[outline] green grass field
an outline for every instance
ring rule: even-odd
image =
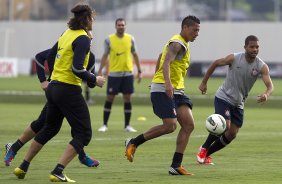
[[[175,148],[175,141],[178,129],[173,133],[150,141],[138,147],[133,163],[129,163],[124,156],[124,140],[129,137],[133,137],[162,122],[153,114],[149,99],[148,90],[149,80],[145,80],[140,85],[136,85],[132,118],[132,125],[139,131],[135,133],[127,133],[123,131],[123,106],[117,101],[113,106],[109,124],[109,132],[101,133],[96,130],[101,127],[104,95],[105,89],[94,89],[91,96],[97,103],[90,108],[93,132],[93,139],[85,151],[90,155],[101,161],[101,165],[97,168],[87,168],[79,163],[76,157],[64,171],[71,178],[82,184],[95,183],[101,184],[130,183],[146,183],[160,184],[181,183],[206,184],[244,183],[253,184],[278,183],[282,182],[281,168],[282,162],[280,158],[282,151],[281,101],[278,96],[282,94],[281,79],[273,80],[275,87],[274,97],[278,97],[263,105],[256,104],[253,98],[264,90],[263,84],[258,82],[251,93],[246,105],[244,126],[240,131],[236,140],[224,149],[213,155],[215,166],[197,165],[195,155],[208,134],[204,127],[205,118],[213,112],[212,97],[214,92],[222,81],[222,78],[210,80],[210,98],[201,99],[197,89],[200,79],[194,78],[186,81],[187,93],[191,94],[194,102],[193,112],[196,126],[184,156],[183,165],[195,176],[169,176],[168,171]],[[6,79],[0,78],[0,133],[0,158],[4,156],[4,145],[8,142],[14,142],[20,135],[26,126],[39,115],[45,100],[36,77],[22,77],[13,79]],[[69,125],[65,122],[58,135],[47,144],[33,161],[26,177],[21,183],[37,184],[42,183],[49,183],[49,173],[54,168],[68,143],[71,139]],[[29,142],[18,153],[11,167],[5,167],[3,161],[0,165],[0,184],[13,183],[19,182],[13,174],[13,169],[20,164],[30,144]],[[40,92],[32,95],[28,94],[18,95],[18,92],[13,95],[4,93],[14,91]],[[145,116],[147,121],[137,121],[139,116]]]
[[[105,133],[96,132],[101,125],[102,119],[102,105],[90,107],[94,135],[90,144],[86,149],[87,153],[93,156],[101,161],[101,165],[97,168],[87,168],[80,164],[76,158],[64,171],[73,179],[80,183],[97,183],[101,184],[112,183],[153,183],[157,184],[186,182],[193,183],[253,183],[257,184],[274,183],[278,183],[282,181],[281,170],[282,135],[281,131],[282,127],[280,113],[281,109],[265,108],[262,107],[246,109],[245,123],[238,135],[237,139],[225,149],[215,154],[213,158],[216,165],[212,166],[199,165],[196,163],[195,156],[199,147],[203,142],[207,134],[204,125],[204,120],[206,116],[213,112],[213,107],[195,107],[193,111],[196,125],[185,154],[183,164],[187,169],[195,174],[194,176],[168,176],[167,171],[170,164],[175,147],[175,142],[176,132],[172,134],[166,135],[148,142],[140,146],[136,152],[134,162],[130,163],[124,158],[124,141],[126,138],[138,135],[138,133],[127,133],[123,131],[123,117],[122,106],[118,105],[113,106],[112,113],[109,124],[109,131]],[[42,108],[42,104],[5,104],[1,103],[0,108],[1,123],[0,130],[1,159],[4,155],[4,151],[3,146],[8,142],[15,141],[23,130],[32,120],[36,118]],[[67,122],[64,122],[64,126],[58,135],[46,145],[36,158],[32,162],[28,173],[22,183],[36,184],[41,183],[48,183],[49,172],[54,168],[63,151],[70,139],[70,130]],[[133,107],[132,124],[140,133],[146,130],[152,126],[161,122],[153,113],[150,106],[137,105]],[[5,167],[3,163],[0,166],[0,183],[15,183],[18,181],[12,173],[14,168],[20,164],[29,146],[29,142],[17,155],[11,167]],[[148,119],[145,121],[137,121],[138,116],[144,116]]]

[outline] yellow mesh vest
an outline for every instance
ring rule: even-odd
[[[132,43],[131,39],[131,35],[127,34],[123,34],[125,35],[121,38],[119,38],[116,34],[112,34],[109,36],[110,46],[109,65],[109,71],[112,72],[123,72],[127,71],[132,72],[133,70],[133,64],[131,51]]]
[[[189,44],[179,35],[174,35],[166,44],[163,50],[162,55],[160,62],[160,65],[158,69],[153,78],[152,82],[155,83],[165,83],[163,74],[162,67],[167,51],[168,46],[171,41],[176,41],[181,43],[185,46],[187,47],[186,53],[184,57],[181,59],[172,61],[170,65],[170,78],[174,89],[183,89],[185,88],[184,83],[184,79],[186,75],[190,62],[190,53]]]
[[[72,48],[72,44],[74,40],[78,37],[82,35],[87,35],[87,33],[83,30],[75,30],[67,29],[59,39],[58,42],[58,49],[55,61],[54,68],[52,74],[51,79],[70,84],[81,86],[82,80],[73,73],[72,70],[73,58],[74,54]],[[88,64],[89,56],[90,52],[88,52],[85,58],[84,65],[85,69]]]

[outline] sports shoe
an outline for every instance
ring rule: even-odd
[[[104,125],[97,130],[100,132],[106,132],[108,129],[109,128],[105,125]]]
[[[205,148],[200,147],[199,152],[197,154],[197,160],[200,164],[204,163],[206,157],[207,151],[207,149]]]
[[[130,138],[126,140],[125,143],[126,150],[125,151],[125,155],[130,162],[133,162],[134,154],[136,150],[136,146],[133,144],[131,142],[132,139]]]
[[[208,156],[207,156],[204,161],[204,162],[200,164],[210,165],[214,165],[214,163],[212,161],[212,157]]]
[[[63,174],[58,175],[54,173],[51,173],[49,179],[50,177],[50,181],[53,182],[77,182],[74,180],[72,180],[62,173]]]
[[[26,174],[27,173],[20,168],[18,167],[16,168],[15,168],[14,172],[15,176],[19,179],[24,179],[24,178]]]
[[[16,154],[14,152],[11,148],[12,144],[13,143],[9,143],[5,145],[5,150],[6,150],[4,158],[4,161],[6,166],[10,166],[12,161],[14,158]]]
[[[136,132],[138,131],[131,126],[129,125],[125,127],[127,128],[123,129],[127,132]]]
[[[181,166],[177,168],[170,167],[168,172],[169,172],[170,175],[195,175],[187,171],[186,170],[183,166]]]
[[[80,163],[85,165],[89,167],[98,167],[100,163],[99,161],[92,158],[87,155],[82,159],[80,159]]]

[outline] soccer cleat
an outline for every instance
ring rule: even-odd
[[[126,150],[125,151],[125,155],[130,162],[133,162],[134,154],[136,150],[136,146],[133,144],[131,142],[132,138],[131,140],[130,138],[126,140],[125,143]]]
[[[6,150],[4,158],[4,161],[6,166],[10,166],[12,161],[14,158],[16,154],[14,152],[11,148],[12,144],[13,143],[9,143],[5,145],[5,150]]]
[[[183,166],[181,166],[177,168],[170,167],[169,170],[169,174],[172,175],[195,175],[187,171],[186,170]]]
[[[65,175],[63,173],[59,175],[54,173],[51,173],[49,179],[50,177],[50,181],[53,182],[77,182],[74,180],[72,180]]]
[[[18,179],[24,179],[24,178],[26,174],[26,172],[20,168],[18,166],[16,169],[15,167],[14,174]]]
[[[205,148],[200,147],[199,152],[197,154],[197,160],[200,164],[204,163],[206,157],[207,151],[207,149]]]
[[[212,161],[212,157],[208,156],[207,156],[204,161],[204,162],[200,164],[210,165],[214,165],[214,163]]]
[[[123,129],[127,132],[136,132],[138,131],[131,126],[129,125],[125,127],[127,128]]]
[[[109,128],[105,125],[104,125],[97,130],[100,132],[106,132],[108,129]]]
[[[100,163],[99,161],[92,158],[87,155],[82,159],[81,158],[80,163],[85,165],[89,167],[98,167]]]

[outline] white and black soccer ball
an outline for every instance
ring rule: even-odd
[[[206,120],[206,129],[207,129],[209,133],[216,135],[221,135],[226,129],[226,121],[224,117],[219,114],[213,114],[209,116]]]

